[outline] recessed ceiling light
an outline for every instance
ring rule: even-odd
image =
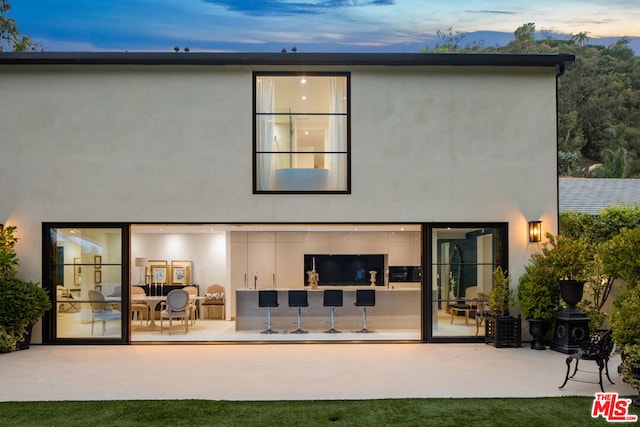
[[[300,81],[301,84],[306,84],[307,81],[306,78],[302,78]]]
[[[307,99],[307,98],[304,94],[301,98],[303,101]]]

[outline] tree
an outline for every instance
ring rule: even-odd
[[[591,318],[590,327],[600,328],[607,316],[602,310],[612,291],[615,279],[621,278],[630,284],[640,281],[640,259],[637,255],[640,250],[640,204],[634,205],[622,205],[610,205],[595,215],[584,213],[564,212],[560,214],[560,231],[562,235],[575,239],[583,238],[595,247],[595,253],[593,267],[593,278],[586,285],[586,296],[577,307]]]
[[[445,31],[438,30],[436,34],[441,41],[432,49],[425,47],[422,52],[425,53],[467,53],[483,51],[484,49],[481,44],[474,42],[471,45],[467,44],[461,47],[461,41],[465,38],[465,34],[458,31],[453,31],[452,27],[450,27]]]
[[[616,151],[606,148],[602,151],[603,168],[610,173],[606,176],[616,178],[626,178],[627,176],[631,160],[631,155],[624,147],[620,146]]]
[[[588,42],[589,38],[588,36],[589,32],[581,32],[579,33],[571,36],[570,41],[578,45],[579,46],[583,46]]]
[[[590,176],[587,166],[597,163],[606,163],[595,174],[599,177],[622,177],[640,178],[640,78],[640,59],[629,47],[629,39],[624,36],[609,46],[589,45],[588,32],[582,32],[565,39],[547,35],[543,38],[536,37],[535,23],[526,23],[514,30],[514,39],[505,46],[482,47],[483,42],[461,46],[464,35],[449,28],[446,32],[437,32],[443,41],[432,50],[426,48],[423,52],[480,53],[573,53],[576,57],[575,63],[566,69],[564,74],[558,81],[558,139],[559,161],[558,173],[582,176]]]
[[[10,18],[6,15],[10,10],[11,7],[8,0],[0,0],[0,51],[6,50],[13,51],[23,51],[36,50],[37,46],[28,35],[21,35],[16,23],[14,19]]]

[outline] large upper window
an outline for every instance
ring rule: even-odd
[[[254,192],[315,192],[350,193],[349,164],[349,75],[344,73],[338,74],[317,73],[293,74],[254,73]]]

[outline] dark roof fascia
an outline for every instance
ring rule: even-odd
[[[190,65],[201,65],[220,66],[224,65],[287,66],[319,66],[323,65],[332,66],[454,66],[543,67],[554,66],[558,76],[563,74],[566,68],[575,61],[575,55],[566,53],[552,54],[462,54],[396,53],[207,53],[129,52],[1,52],[0,57],[0,64],[7,65]]]

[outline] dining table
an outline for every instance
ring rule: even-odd
[[[155,312],[158,305],[161,301],[166,301],[167,297],[166,295],[163,296],[159,295],[155,296],[151,295],[132,295],[131,298],[132,301],[142,301],[146,303],[149,309],[150,316],[150,321],[147,327],[148,330],[158,330],[158,325],[155,320]],[[205,296],[200,296],[190,295],[189,298],[191,300],[200,301],[205,299]]]

